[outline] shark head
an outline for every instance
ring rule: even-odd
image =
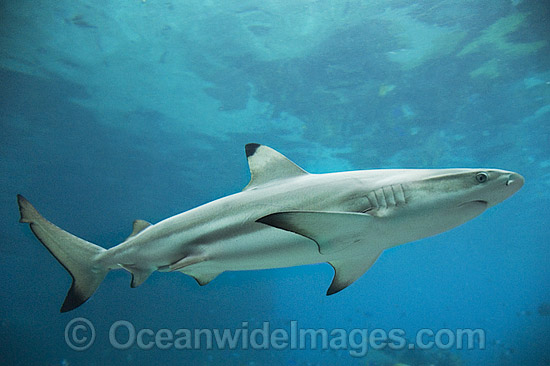
[[[488,208],[498,204],[511,196],[521,188],[524,183],[524,178],[517,173],[494,169],[429,169],[404,171],[394,178],[390,187],[385,186],[368,195],[372,208],[366,212],[372,216],[385,217],[390,217],[394,215],[402,221],[404,230],[396,230],[390,241],[401,243],[437,234],[462,224],[474,218],[482,213]]]
[[[520,175],[513,172],[495,169],[451,169],[438,171],[433,175],[421,181],[424,189],[421,190],[424,194],[432,196],[432,200],[428,199],[426,201],[436,205],[441,204],[449,208],[477,207],[475,206],[486,208],[492,207],[510,197],[522,187],[524,183],[524,178]]]
[[[491,170],[479,170],[474,174],[475,182],[472,186],[471,191],[471,197],[480,197],[479,200],[486,202],[488,207],[491,207],[503,201],[511,196],[519,190],[524,185],[524,178],[519,174],[513,172],[493,169]]]
[[[419,227],[425,227],[425,234],[434,234],[444,231],[462,224],[481,214],[488,208],[498,204],[511,196],[523,186],[524,178],[519,174],[508,171],[493,169],[445,169],[443,170],[430,170],[423,172],[424,176],[407,185],[406,194],[410,200],[410,205],[413,213],[421,217]]]

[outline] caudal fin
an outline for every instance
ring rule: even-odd
[[[60,311],[65,312],[75,309],[84,303],[97,289],[109,270],[109,269],[100,265],[96,259],[99,254],[105,251],[105,249],[75,236],[59,228],[47,220],[21,195],[17,195],[20,213],[21,215],[20,222],[25,223],[29,223],[31,229],[35,235],[50,252],[63,266],[69,273],[73,279],[71,287],[68,292]]]

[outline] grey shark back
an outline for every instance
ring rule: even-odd
[[[247,144],[245,150],[250,169],[251,181],[241,192],[219,199],[166,219],[154,225],[142,220],[135,220],[130,236],[122,243],[107,250],[64,231],[47,220],[21,195],[17,196],[22,222],[30,224],[31,231],[72,276],[73,281],[62,307],[61,312],[73,310],[91,297],[110,270],[125,269],[132,274],[131,287],[138,287],[155,271],[177,271],[190,275],[201,285],[205,285],[225,271],[275,268],[327,262],[334,268],[335,275],[326,295],[337,293],[354,282],[370,268],[385,249],[440,233],[464,223],[511,196],[522,187],[524,180],[519,174],[497,169],[405,169],[371,170],[321,174],[310,174],[275,150],[259,144]]]

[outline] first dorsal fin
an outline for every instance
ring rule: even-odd
[[[249,184],[243,190],[245,191],[276,180],[289,178],[309,174],[283,155],[276,151],[266,146],[253,143],[245,145],[245,150],[249,165],[251,177]]]
[[[135,236],[147,228],[152,225],[152,224],[144,220],[142,220],[138,219],[133,222],[133,228],[132,232],[128,237],[126,240],[127,240]]]

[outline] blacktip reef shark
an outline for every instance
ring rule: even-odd
[[[109,271],[123,268],[132,274],[131,288],[139,286],[155,271],[178,271],[191,276],[201,285],[206,285],[223,271],[254,270],[295,266],[327,262],[334,268],[335,275],[326,295],[333,294],[352,284],[370,268],[385,249],[440,233],[467,222],[512,195],[522,187],[525,179],[517,173],[494,169],[391,169],[354,171],[320,174],[309,174],[274,149],[258,144],[247,144],[245,149],[252,178],[243,191],[211,202],[166,219],[154,225],[142,220],[135,220],[131,234],[124,242],[107,250],[64,231],[47,220],[21,195],[17,196],[21,216],[20,222],[29,223],[33,233],[70,274],[73,280],[60,312],[67,312],[80,306],[94,293]]]

